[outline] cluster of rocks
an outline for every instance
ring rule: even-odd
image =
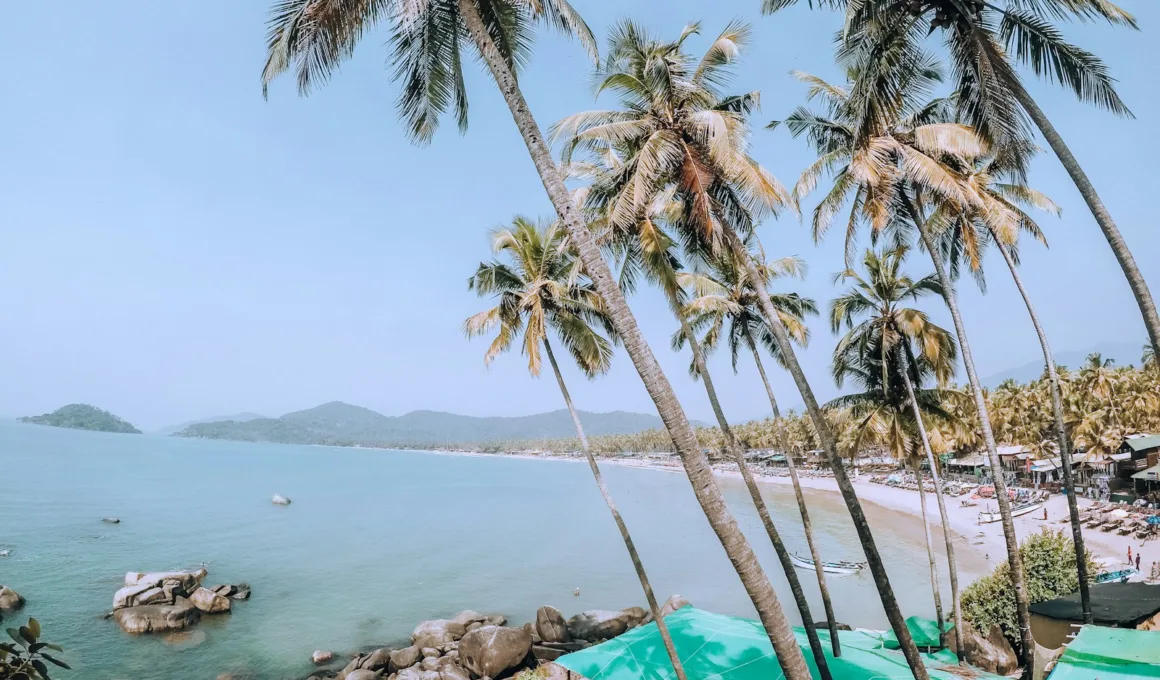
[[[0,585],[0,612],[8,612],[17,610],[23,607],[25,603],[25,599],[15,591],[8,587]]]
[[[208,588],[201,585],[208,572],[204,568],[194,571],[153,572],[149,573],[131,572],[125,575],[124,586],[114,594],[112,616],[124,631],[131,633],[151,633],[181,630],[198,623],[202,614],[219,614],[231,611],[233,600],[244,600],[250,597],[249,585],[221,585]]]
[[[411,634],[411,645],[400,649],[381,648],[357,655],[340,671],[318,671],[306,680],[330,678],[341,680],[488,680],[508,677],[522,670],[547,665],[547,676],[559,680],[569,680],[569,671],[551,662],[563,655],[615,637],[652,619],[651,614],[639,606],[621,610],[589,610],[566,619],[558,609],[546,605],[537,611],[535,622],[519,627],[508,627],[506,617],[467,610],[447,619],[421,622]],[[689,603],[681,596],[673,595],[662,608],[662,617]],[[334,657],[332,653],[319,649],[311,659],[317,664],[329,663]]]
[[[970,665],[985,671],[1001,675],[1010,675],[1019,669],[1019,662],[1013,647],[1003,634],[998,624],[993,624],[985,636],[968,621],[964,621],[962,633],[965,660]],[[943,643],[945,647],[957,653],[957,648],[954,632],[943,634]]]

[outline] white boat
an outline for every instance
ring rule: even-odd
[[[1044,503],[1042,502],[1029,503],[1013,505],[1011,509],[1012,517],[1017,517],[1031,513],[1043,509]],[[997,510],[992,512],[988,511],[980,512],[978,516],[978,524],[998,522],[1002,519],[1001,513]]]
[[[822,566],[824,572],[828,573],[848,575],[857,573],[868,566],[865,562],[835,561],[823,561]],[[791,560],[795,567],[811,571],[815,571],[815,562],[810,558],[801,556],[796,553],[791,553]]]

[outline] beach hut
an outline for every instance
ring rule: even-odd
[[[689,678],[721,680],[768,680],[784,677],[766,633],[759,621],[713,613],[685,606],[665,617],[674,645]],[[671,680],[675,675],[654,622],[603,643],[560,657],[556,663],[591,680]],[[841,658],[831,657],[828,631],[819,628],[818,632],[833,678],[844,680],[875,680],[912,677],[901,651],[889,648],[888,634],[863,631],[840,631]],[[965,677],[952,652],[945,650],[932,654],[921,654],[932,680],[961,680]],[[818,677],[804,629],[794,628],[797,641],[814,676]],[[1002,677],[972,668],[969,677],[977,680],[997,680]]]
[[[1149,435],[1133,435],[1125,437],[1118,452],[1113,457],[1118,463],[1117,471],[1119,476],[1130,488],[1134,481],[1132,478],[1135,473],[1143,471],[1160,463],[1160,435],[1151,434]]]
[[[1096,626],[1083,626],[1073,641],[1069,643],[1050,674],[1047,680],[1154,680],[1160,673],[1160,633],[1108,628]]]
[[[1160,586],[1134,582],[1093,584],[1090,589],[1092,611],[1094,623],[1098,626],[1139,630],[1154,630],[1160,627]],[[1057,648],[1066,644],[1075,627],[1083,621],[1082,607],[1078,593],[1030,605],[1032,636],[1039,645],[1049,648]],[[1153,638],[1156,644],[1160,644],[1160,632]]]

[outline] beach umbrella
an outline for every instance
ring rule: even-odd
[[[1147,517],[1146,522],[1151,525],[1160,525],[1160,516],[1154,515],[1150,515],[1152,516]]]

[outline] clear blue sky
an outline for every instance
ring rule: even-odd
[[[339,398],[393,415],[420,408],[480,415],[519,415],[561,407],[553,380],[530,380],[517,354],[483,368],[484,341],[465,341],[459,324],[485,304],[466,289],[465,279],[487,254],[486,230],[518,213],[547,214],[550,207],[502,100],[478,65],[470,67],[471,118],[466,138],[448,123],[428,149],[410,145],[395,117],[384,32],[370,36],[334,81],[307,98],[296,97],[290,78],[277,83],[266,102],[259,92],[267,2],[126,0],[104,3],[19,3],[7,8],[0,30],[0,56],[6,64],[0,130],[0,415],[28,415],[80,400],[105,407],[145,428],[243,410],[275,415]],[[1105,57],[1138,119],[1122,120],[1074,101],[1061,91],[1037,82],[1031,88],[1095,181],[1154,289],[1160,295],[1160,240],[1154,219],[1158,117],[1154,66],[1159,60],[1160,3],[1125,0],[1144,28],[1138,33],[1098,26],[1069,25],[1069,36]],[[1063,219],[1044,218],[1053,248],[1026,247],[1024,273],[1057,349],[1084,349],[1105,341],[1143,343],[1144,331],[1129,290],[1094,222],[1057,161],[1045,155],[1034,167],[1032,182],[1063,206]],[[670,36],[690,20],[703,19],[706,36],[692,44],[698,50],[735,15],[753,21],[756,39],[739,66],[735,90],[762,90],[762,121],[783,116],[802,100],[803,90],[787,73],[794,68],[834,77],[831,37],[840,17],[799,8],[770,18],[758,15],[759,0],[574,2],[598,35],[626,14]],[[982,374],[1033,360],[1039,351],[1021,305],[995,261],[987,297],[965,282],[962,301]],[[542,126],[593,104],[588,77],[590,65],[576,44],[544,32],[522,86]],[[760,229],[769,251],[806,257],[812,272],[797,289],[824,302],[834,295],[830,277],[842,264],[839,238],[815,246],[795,218],[784,217]],[[691,417],[710,420],[702,388],[687,377],[687,360],[667,348],[673,322],[655,292],[633,298],[633,309]],[[568,373],[581,409],[653,411],[625,354],[609,376],[591,383]],[[735,378],[723,353],[713,364],[727,413],[736,421],[766,414],[764,395],[748,361]],[[758,131],[754,155],[789,185],[811,159],[804,144],[781,133]],[[818,320],[804,364],[820,398],[836,394],[826,365],[835,340]],[[785,404],[800,403],[789,380],[773,371]],[[911,272],[925,274],[930,264],[914,256]]]

